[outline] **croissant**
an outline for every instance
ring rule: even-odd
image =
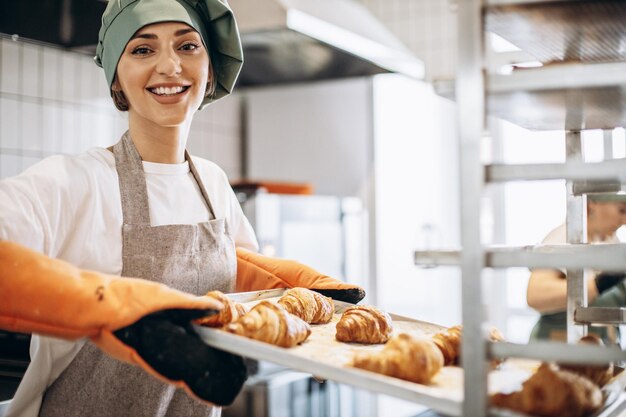
[[[303,342],[307,339],[311,332],[310,326],[306,322],[291,314],[281,306],[267,301],[261,301],[256,305],[247,313],[236,321],[227,325],[224,329],[229,332],[275,345],[283,347],[291,347]]]
[[[220,291],[215,290],[207,293],[206,296],[212,297],[218,300],[224,305],[224,309],[217,314],[199,319],[194,322],[200,325],[210,327],[220,327],[236,320],[246,313],[246,308],[241,304],[233,301],[223,293]]]
[[[570,372],[557,369],[556,365],[543,363],[539,368],[522,386],[522,390],[508,394],[499,393],[491,396],[491,402],[493,406],[511,409],[523,413],[545,417],[581,417],[597,410],[602,405],[603,399],[600,389],[593,383],[585,378]]]
[[[459,325],[448,328],[447,330],[438,333],[433,336],[433,341],[443,354],[445,367],[446,365],[456,364],[460,355],[462,335],[462,326]]]
[[[235,304],[235,308],[237,312],[238,316],[237,318],[241,317],[242,316],[248,312],[247,308],[243,304],[237,303],[233,303]]]
[[[392,321],[389,315],[373,306],[364,305],[362,306],[353,306],[346,309],[336,325],[336,340],[344,342],[354,342],[370,344],[385,343],[388,341],[393,329],[392,325]]]
[[[282,297],[277,302],[287,309],[286,310],[302,319],[308,323],[316,324],[321,323],[327,323],[332,319],[334,311],[334,306],[331,298],[322,295],[314,291],[304,288],[296,287],[286,291]]]
[[[434,343],[439,347],[444,357],[445,366],[458,364],[461,352],[462,332],[462,325],[458,325],[449,328],[442,332],[435,334],[433,338]],[[500,331],[495,328],[491,328],[489,335],[489,341],[502,341],[504,338]]]
[[[588,365],[575,365],[559,364],[560,369],[572,372],[578,375],[585,377],[600,387],[604,386],[612,377],[614,373],[614,368],[612,363],[605,365],[594,366]],[[578,343],[581,344],[588,344],[601,346],[605,345],[600,338],[594,334],[588,334],[580,339]]]
[[[444,362],[443,355],[432,340],[425,338],[417,338],[405,333],[401,333],[390,340],[380,352],[372,353],[359,352],[354,356],[351,366],[414,382],[426,384],[430,382],[433,377],[442,367]]]

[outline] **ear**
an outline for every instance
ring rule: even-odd
[[[122,91],[121,85],[119,83],[117,77],[115,77],[112,83],[111,90],[114,91]]]

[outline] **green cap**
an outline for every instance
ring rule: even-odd
[[[204,44],[207,50],[216,75],[216,89],[215,94],[203,100],[200,109],[213,102],[231,93],[243,64],[243,55],[239,33],[233,14],[225,0],[109,0],[108,5],[102,17],[102,25],[100,29],[95,61],[97,65],[103,68],[110,89],[111,88],[119,60],[128,42],[137,31],[146,25],[162,22],[180,22],[188,24],[200,33]]]

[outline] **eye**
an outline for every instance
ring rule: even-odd
[[[149,47],[145,46],[139,46],[132,49],[131,54],[136,55],[146,55],[152,52],[153,52]]]
[[[193,42],[185,42],[180,48],[181,50],[186,51],[194,51],[200,48],[201,47],[200,44]]]

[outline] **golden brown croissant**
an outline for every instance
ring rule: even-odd
[[[310,326],[306,322],[291,314],[281,306],[267,301],[261,301],[250,310],[250,311],[233,323],[228,324],[224,329],[229,332],[268,343],[283,347],[291,347],[301,343],[308,338],[311,332]]]
[[[372,353],[358,352],[354,357],[351,366],[418,383],[429,383],[432,378],[443,367],[443,355],[431,339],[423,338],[417,338],[405,333],[392,337],[380,352]]]
[[[461,352],[462,332],[462,325],[458,325],[449,328],[442,332],[438,333],[433,336],[433,340],[441,351],[444,357],[445,366],[458,364]],[[491,328],[489,335],[489,340],[493,342],[496,341],[503,341],[504,338],[500,331],[495,328]]]
[[[460,355],[462,335],[462,326],[459,325],[448,328],[447,330],[438,333],[433,336],[433,341],[442,352],[444,359],[444,366],[456,364]]]
[[[558,370],[556,365],[543,363],[535,373],[528,380],[523,383],[522,390],[508,394],[497,393],[490,398],[493,406],[511,409],[528,414],[546,417],[581,417],[597,410],[602,404],[603,398],[600,389],[588,379],[567,371]]]
[[[235,304],[235,308],[237,312],[238,316],[237,318],[241,317],[242,316],[248,312],[247,308],[243,304],[237,303],[233,303]]]
[[[304,288],[296,287],[287,290],[277,302],[285,308],[292,314],[297,316],[308,323],[316,324],[323,323],[327,323],[332,319],[334,311],[334,306],[331,298],[322,295],[314,291]]]
[[[385,343],[388,341],[393,329],[392,325],[392,321],[389,315],[373,306],[364,305],[350,307],[345,310],[336,326],[336,340],[344,342],[353,342],[370,344]]]
[[[220,327],[236,320],[246,313],[246,308],[242,304],[234,302],[230,298],[220,291],[215,290],[207,293],[206,296],[212,297],[218,300],[224,305],[224,309],[217,314],[196,320],[195,322],[200,325],[210,327]]]
[[[577,365],[559,364],[560,369],[572,372],[587,378],[600,387],[604,386],[612,377],[614,373],[614,368],[612,363],[609,364],[596,366],[586,365]],[[588,344],[601,346],[605,345],[600,338],[594,334],[588,334],[580,339],[578,343],[581,344]]]

